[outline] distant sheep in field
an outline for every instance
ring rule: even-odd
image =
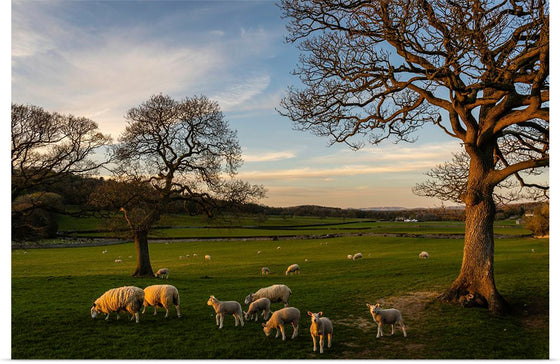
[[[362,253],[357,253],[352,256],[352,260],[355,260],[353,261],[360,259],[362,259],[363,255],[362,257]]]
[[[285,307],[289,305],[289,299],[292,292],[288,286],[281,284],[276,284],[271,286],[260,289],[254,293],[250,293],[245,299],[245,304],[248,304],[258,299],[265,297],[269,299],[272,303],[279,302],[283,302]]]
[[[195,258],[199,256],[195,253],[193,253],[193,258]]]
[[[154,276],[157,278],[164,278],[168,279],[169,275],[169,269],[167,268],[161,268],[156,272]]]
[[[211,260],[211,256],[209,255],[205,255],[204,259],[205,257],[205,261],[206,259],[207,261]]]
[[[279,247],[278,245],[276,249],[278,250],[281,249],[280,245]]]
[[[121,263],[122,261],[122,259],[115,259],[115,261],[113,262],[117,263]]]
[[[207,302],[208,305],[213,307],[216,313],[216,325],[219,325],[220,330],[223,326],[224,315],[228,314],[233,316],[235,320],[235,326],[238,326],[238,321],[240,321],[242,327],[243,325],[244,327],[243,314],[241,306],[238,302],[234,301],[219,301],[212,295]]]
[[[268,267],[262,267],[261,270],[261,275],[269,275],[270,271]]]
[[[144,296],[143,309],[142,314],[144,314],[148,306],[154,307],[154,315],[157,315],[157,306],[163,307],[166,311],[165,317],[167,318],[169,314],[169,309],[173,306],[175,307],[177,314],[179,318],[181,317],[180,306],[180,299],[179,294],[177,288],[171,285],[152,285],[144,288]]]
[[[258,321],[258,314],[262,311],[263,320],[267,320],[270,314],[270,307],[271,301],[267,298],[261,298],[256,300],[249,305],[247,312],[244,312],[245,320],[251,320],[254,315],[256,321]]]
[[[267,322],[262,324],[265,335],[269,336],[272,329],[276,328],[276,338],[278,338],[280,330],[282,336],[282,340],[285,340],[285,332],[284,325],[291,324],[294,329],[293,333],[291,338],[294,339],[298,334],[300,316],[300,312],[297,308],[291,307],[286,307],[281,309],[274,312],[271,317]]]
[[[259,249],[259,251],[257,251],[257,255],[260,255],[262,253]]]
[[[313,313],[309,311],[307,313],[311,318],[311,322],[310,331],[313,341],[313,351],[316,352],[316,341],[319,337],[320,353],[323,353],[324,343],[326,335],[328,339],[328,348],[331,348],[331,343],[333,330],[333,326],[331,321],[326,317],[321,317],[323,312]]]
[[[352,260],[353,259],[353,255],[349,254],[348,256],[347,254],[347,259]]]
[[[419,254],[419,258],[422,259],[427,259],[429,258],[429,254],[425,251],[423,251]]]
[[[98,314],[103,313],[107,314],[105,320],[109,320],[109,314],[116,311],[118,320],[120,318],[119,314],[122,310],[132,314],[132,318],[136,318],[136,323],[139,323],[139,312],[142,307],[144,300],[144,291],[140,288],[132,286],[125,286],[108,290],[94,302],[90,310],[92,318],[96,318]]]
[[[287,269],[285,273],[286,276],[294,274],[299,274],[300,272],[300,268],[298,264],[291,264]]]
[[[381,309],[380,304],[373,305],[366,302],[366,306],[367,306],[372,316],[374,321],[377,325],[377,332],[376,339],[383,335],[383,330],[382,326],[385,324],[390,324],[392,329],[391,335],[395,334],[394,333],[394,324],[397,323],[400,325],[403,332],[404,337],[407,337],[406,331],[406,327],[403,321],[402,317],[401,312],[394,308],[388,309]]]

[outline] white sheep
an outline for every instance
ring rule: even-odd
[[[328,339],[328,348],[331,348],[331,343],[333,331],[333,326],[331,321],[326,317],[321,317],[323,312],[313,313],[309,311],[307,313],[311,318],[311,322],[310,331],[313,341],[313,351],[316,352],[316,339],[319,338],[320,348],[320,353],[323,353],[325,335]]]
[[[162,268],[160,269],[153,275],[157,278],[164,278],[168,279],[169,275],[169,269],[167,268]]]
[[[357,253],[352,256],[352,260],[355,260],[353,261],[360,259],[362,259],[363,255],[362,257],[362,253],[358,252],[360,253]]]
[[[205,257],[205,260],[209,260],[207,261],[211,260],[211,256],[209,255],[205,255],[204,259]]]
[[[347,254],[347,259],[352,260],[353,256],[354,255],[349,254],[348,256]]]
[[[107,314],[105,320],[109,320],[109,314],[116,311],[118,320],[120,318],[119,313],[123,310],[132,314],[132,318],[136,318],[136,323],[139,323],[139,312],[142,307],[144,299],[144,291],[140,288],[132,286],[125,286],[123,287],[114,288],[107,291],[97,299],[94,302],[90,310],[92,318],[96,318],[98,314],[103,313]]]
[[[406,331],[406,327],[402,319],[401,311],[393,308],[389,309],[381,309],[379,303],[374,305],[367,303],[366,304],[372,316],[374,321],[377,325],[377,332],[376,339],[383,335],[383,331],[382,326],[385,324],[390,324],[392,329],[391,335],[395,334],[394,333],[394,324],[397,323],[399,324],[403,332],[404,337],[407,337]]]
[[[238,321],[240,321],[242,327],[243,325],[244,327],[243,314],[241,306],[238,302],[234,301],[220,301],[212,295],[207,302],[207,306],[208,305],[213,307],[216,313],[216,325],[219,325],[220,330],[223,326],[224,314],[230,314],[234,316],[235,322],[235,326],[238,326]]]
[[[244,312],[245,320],[251,320],[254,315],[256,321],[258,321],[258,314],[262,311],[263,320],[267,320],[270,314],[270,309],[271,301],[267,298],[261,298],[256,300],[250,304],[248,310]]]
[[[271,286],[259,289],[256,293],[250,293],[245,299],[245,304],[248,304],[258,299],[265,297],[269,299],[272,303],[279,302],[283,302],[285,307],[289,305],[289,299],[292,292],[288,286],[281,284],[276,284]]]
[[[144,314],[148,306],[154,307],[154,315],[157,315],[157,306],[163,307],[166,311],[165,317],[167,318],[169,314],[169,308],[175,306],[176,311],[179,318],[181,317],[180,306],[180,299],[179,294],[177,288],[171,285],[152,285],[144,288],[144,296],[143,309],[142,314]]]
[[[270,271],[268,267],[262,267],[261,270],[261,275],[269,275]]]
[[[298,274],[300,273],[300,268],[298,264],[291,264],[287,269],[285,273],[286,276],[291,275],[295,273]]]
[[[259,249],[259,251],[257,251],[257,255],[260,255],[262,253]]]
[[[193,259],[194,258],[198,257],[198,254],[197,253],[193,253],[192,257],[193,255]]]
[[[113,262],[117,263],[121,263],[122,261],[122,259],[115,259],[115,261]]]
[[[425,251],[421,251],[423,252],[419,253],[419,258],[422,259],[427,259],[429,258],[429,254]]]
[[[279,335],[279,330],[282,334],[282,340],[286,339],[284,325],[287,324],[291,324],[294,329],[294,331],[291,338],[294,339],[298,334],[300,316],[300,312],[297,308],[291,307],[286,307],[281,309],[274,312],[271,317],[267,322],[262,324],[265,335],[269,336],[272,329],[276,328],[276,339]]]

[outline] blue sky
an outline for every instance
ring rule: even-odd
[[[451,159],[451,154],[460,150],[459,141],[446,136],[436,127],[427,127],[419,135],[415,144],[389,142],[377,147],[369,146],[355,153],[343,145],[328,146],[328,140],[292,129],[292,122],[275,111],[288,85],[298,85],[298,79],[290,73],[296,66],[299,54],[295,45],[284,43],[285,21],[274,1],[52,1],[12,1],[12,56],[12,102],[38,105],[48,110],[88,117],[97,122],[101,130],[117,139],[126,125],[123,116],[128,109],[141,103],[154,94],[163,93],[178,99],[188,96],[203,95],[218,101],[231,127],[237,130],[245,162],[238,175],[249,182],[265,185],[269,196],[260,202],[272,206],[291,206],[303,204],[359,208],[376,206],[432,207],[441,205],[440,201],[412,195],[411,187],[425,179],[424,173],[437,164]]]

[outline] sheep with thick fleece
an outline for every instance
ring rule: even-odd
[[[380,304],[373,305],[368,303],[366,303],[375,323],[376,323],[378,328],[376,338],[383,336],[383,331],[382,326],[385,324],[390,324],[392,329],[391,335],[395,334],[394,333],[394,324],[397,323],[399,324],[403,332],[404,337],[407,337],[406,331],[406,327],[403,321],[402,317],[401,312],[394,308],[388,309],[381,309]]]
[[[224,315],[229,314],[234,316],[235,322],[235,326],[238,326],[238,321],[242,324],[240,325],[244,327],[243,314],[241,306],[238,302],[234,301],[220,301],[212,295],[207,302],[208,305],[213,307],[216,313],[216,325],[219,325],[220,330],[223,326]]]
[[[179,318],[181,317],[180,306],[180,299],[179,294],[177,288],[172,285],[152,285],[145,288],[144,291],[145,295],[144,296],[143,309],[142,314],[144,314],[148,306],[154,306],[154,315],[157,315],[157,306],[163,307],[166,311],[165,317],[167,318],[169,314],[169,308],[175,306],[176,311]]]
[[[353,261],[360,259],[362,259],[363,255],[362,257],[362,253],[357,253],[353,255],[352,260],[355,260]]]
[[[419,258],[422,259],[427,259],[429,258],[429,254],[425,251],[423,251],[419,254]]]
[[[320,349],[320,353],[323,353],[324,349],[324,341],[326,335],[328,339],[328,348],[331,348],[331,343],[333,330],[333,326],[331,321],[326,317],[321,317],[323,312],[313,313],[309,311],[307,313],[311,318],[311,322],[310,331],[313,341],[313,351],[316,352],[316,341],[319,337]]]
[[[274,312],[271,317],[267,322],[262,324],[265,335],[269,336],[272,329],[276,328],[276,339],[279,335],[279,330],[282,334],[282,340],[286,339],[284,325],[291,324],[294,329],[294,331],[291,338],[294,339],[298,334],[299,323],[300,317],[300,312],[297,308],[291,307],[286,307],[281,309]]]
[[[139,312],[144,301],[144,290],[134,286],[125,286],[123,287],[114,288],[107,291],[94,302],[91,308],[91,317],[95,319],[99,313],[106,313],[106,320],[108,320],[111,312],[117,312],[117,319],[120,319],[119,314],[122,310],[132,314],[132,318],[136,318],[136,323],[139,323]]]
[[[289,305],[289,299],[292,292],[288,286],[281,284],[276,284],[271,286],[259,289],[256,293],[250,293],[245,299],[245,304],[248,304],[256,300],[264,297],[269,299],[272,303],[279,302],[283,302],[285,307]]]
[[[268,319],[270,312],[270,307],[271,303],[268,298],[260,298],[249,305],[247,312],[244,312],[245,320],[251,320],[254,315],[256,321],[258,321],[258,315],[262,310],[263,319],[266,320]]]
[[[167,268],[161,268],[156,272],[154,276],[157,278],[164,278],[168,279],[169,275],[169,269]]]
[[[298,274],[300,273],[300,266],[297,264],[293,264],[289,266],[286,271],[285,274],[287,276],[295,273]]]

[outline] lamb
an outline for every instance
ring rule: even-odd
[[[254,315],[256,321],[258,321],[258,315],[262,310],[263,320],[267,320],[270,314],[270,307],[271,303],[268,298],[261,298],[256,300],[249,305],[247,312],[244,312],[245,320],[251,320]]]
[[[310,331],[313,341],[313,351],[316,352],[316,339],[319,338],[320,348],[320,353],[323,353],[324,343],[324,339],[326,335],[328,339],[328,348],[331,348],[331,343],[333,330],[333,326],[331,321],[326,317],[321,317],[323,312],[313,313],[309,311],[307,313],[311,318],[311,322]]]
[[[205,255],[205,260],[209,260],[207,261],[211,260],[211,256],[209,255]]]
[[[285,273],[286,276],[291,275],[295,273],[298,274],[300,273],[300,268],[298,264],[291,264],[287,269]]]
[[[427,259],[429,258],[429,254],[425,251],[423,251],[419,254],[419,258],[422,259]]]
[[[353,261],[360,259],[362,259],[363,255],[362,257],[362,253],[357,253],[353,255],[352,260],[355,260]]]
[[[268,275],[270,272],[269,268],[267,267],[262,267],[261,270],[261,275]]]
[[[98,314],[103,313],[107,314],[105,320],[109,320],[109,316],[111,312],[117,312],[117,319],[121,318],[118,314],[122,311],[126,311],[132,314],[132,318],[136,318],[136,323],[139,323],[139,312],[144,301],[144,290],[134,286],[125,286],[123,287],[114,288],[107,291],[94,302],[90,310],[92,318],[96,318]]]
[[[161,268],[156,272],[154,276],[157,278],[164,278],[168,279],[169,275],[169,269],[167,268]]]
[[[297,308],[291,307],[286,307],[281,309],[274,312],[271,317],[267,322],[262,324],[265,335],[269,336],[272,329],[276,328],[276,339],[279,335],[279,330],[282,334],[282,340],[284,341],[286,339],[284,325],[287,324],[291,324],[294,329],[294,331],[291,338],[294,339],[298,334],[299,323],[300,317],[300,312]]]
[[[240,321],[242,327],[244,324],[241,305],[235,301],[220,301],[212,295],[207,302],[207,305],[212,306],[216,313],[216,325],[219,325],[220,330],[223,326],[224,314],[230,314],[234,316],[235,322],[235,326],[238,326],[238,321]]]
[[[179,318],[181,317],[180,306],[180,299],[179,294],[177,288],[171,285],[152,285],[144,288],[144,294],[143,309],[142,314],[144,314],[148,306],[154,306],[154,315],[157,315],[157,306],[163,307],[166,311],[165,318],[167,318],[169,314],[169,309],[172,305],[175,306],[176,311]]]
[[[289,305],[289,299],[292,292],[288,286],[280,284],[276,284],[271,286],[259,289],[256,293],[250,293],[245,299],[245,304],[248,304],[258,299],[265,297],[269,299],[272,303],[279,302],[283,302],[285,307]]]
[[[406,327],[402,319],[401,312],[394,308],[388,309],[381,309],[379,303],[374,305],[367,303],[366,304],[372,316],[378,327],[377,332],[376,339],[383,335],[383,331],[382,326],[385,324],[390,324],[392,329],[391,335],[395,334],[394,333],[394,324],[399,323],[405,337],[407,336],[406,331]]]

